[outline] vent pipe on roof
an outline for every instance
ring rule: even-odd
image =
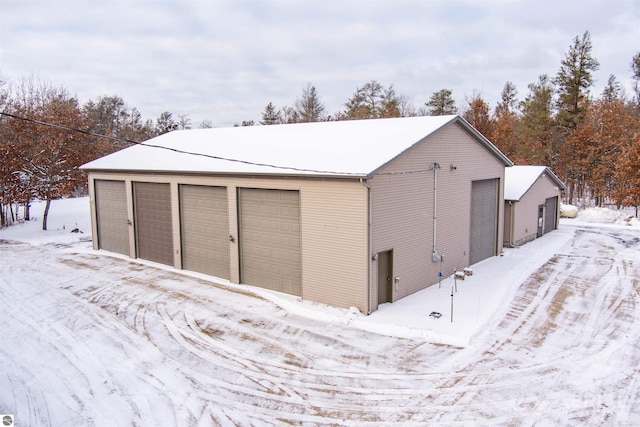
[[[433,193],[433,241],[432,262],[438,262],[439,256],[436,249],[437,225],[437,172],[440,168],[440,164],[434,161],[432,168],[434,172]]]

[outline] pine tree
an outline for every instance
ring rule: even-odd
[[[429,100],[425,104],[428,109],[430,115],[435,116],[457,114],[457,109],[454,100],[452,96],[452,90],[446,88],[433,93]]]
[[[325,106],[320,100],[315,87],[309,83],[303,90],[301,97],[296,100],[295,105],[297,116],[299,122],[316,122],[325,120]]]
[[[269,102],[265,108],[262,114],[262,119],[259,124],[266,125],[272,125],[276,124],[281,123],[281,116],[272,102]]]
[[[347,109],[339,116],[344,120],[367,119],[379,118],[402,117],[401,107],[403,107],[401,97],[397,96],[393,84],[386,88],[376,80],[372,80],[357,88],[355,92],[345,105]]]
[[[178,128],[178,124],[173,118],[173,114],[165,110],[156,120],[155,131],[157,135],[161,135],[175,130]]]
[[[594,85],[593,73],[599,69],[599,61],[592,56],[592,45],[589,31],[583,34],[582,38],[576,37],[561,63],[561,67],[554,81],[558,90],[558,121],[560,125],[570,130],[575,129],[582,119],[588,104],[589,89]]]
[[[390,118],[401,117],[403,116],[401,110],[402,106],[402,102],[401,97],[397,96],[393,85],[391,85],[383,91],[380,101],[379,116],[381,118]]]
[[[544,74],[539,76],[538,81],[528,85],[529,93],[520,104],[521,115],[519,122],[519,134],[522,139],[522,144],[518,151],[521,153],[521,160],[527,164],[537,164],[555,167],[554,127],[553,104],[554,86],[548,75]]]
[[[612,102],[618,100],[622,100],[623,96],[622,95],[622,89],[620,84],[617,80],[614,75],[610,75],[608,79],[607,84],[604,89],[602,95],[602,99],[607,102]]]

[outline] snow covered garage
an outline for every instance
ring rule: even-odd
[[[504,246],[515,247],[537,238],[557,228],[559,215],[561,192],[567,188],[558,177],[546,166],[514,166],[506,169],[505,176],[505,207],[504,230]]]
[[[460,116],[405,118],[174,131],[99,159],[82,166],[89,175],[94,247],[202,273],[230,281],[267,288],[338,307],[356,307],[365,314],[376,310],[381,303],[392,302],[436,283],[441,266],[446,275],[499,253],[502,249],[504,169],[512,163]]]

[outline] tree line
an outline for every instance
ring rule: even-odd
[[[3,160],[0,166],[0,226],[7,226],[19,220],[19,206],[24,207],[21,219],[30,220],[30,202],[34,200],[46,201],[42,223],[42,229],[47,230],[47,218],[51,201],[63,197],[86,194],[87,190],[86,176],[78,167],[87,162],[129,146],[133,142],[143,141],[170,131],[191,128],[191,122],[188,115],[179,115],[176,119],[171,112],[164,112],[154,121],[149,119],[145,120],[135,107],[129,107],[120,96],[102,96],[83,105],[62,86],[55,86],[30,75],[11,86],[0,78],[0,111],[7,114],[0,115],[0,154]]]
[[[589,31],[573,39],[555,75],[541,74],[535,82],[529,84],[524,99],[519,100],[517,87],[510,81],[506,82],[496,105],[492,108],[479,92],[465,98],[465,105],[457,107],[452,90],[444,88],[437,91],[418,109],[411,105],[406,96],[396,94],[393,85],[386,87],[375,80],[358,87],[345,104],[345,110],[328,116],[314,86],[308,85],[292,107],[285,106],[279,109],[269,102],[262,113],[261,125],[329,120],[347,120],[424,115],[439,115],[460,114],[493,143],[516,164],[549,166],[567,185],[566,202],[584,205],[635,207],[637,217],[640,204],[640,81],[640,51],[630,58],[630,65],[633,93],[627,95],[615,76],[610,74],[602,94],[594,96],[590,93],[595,83],[593,73],[600,68],[599,61],[593,55]]]
[[[364,83],[345,102],[343,110],[332,114],[327,112],[315,86],[309,83],[292,105],[279,107],[269,101],[261,113],[260,125],[434,115],[460,114],[517,164],[547,165],[553,169],[568,187],[565,201],[636,207],[637,216],[640,199],[640,51],[630,61],[633,94],[626,94],[614,75],[610,75],[603,93],[598,96],[590,95],[594,82],[593,73],[599,69],[599,62],[592,54],[592,46],[589,31],[573,39],[555,75],[541,74],[535,82],[529,84],[524,99],[519,100],[517,87],[512,82],[505,82],[498,102],[493,108],[476,92],[467,97],[463,106],[456,105],[452,90],[445,88],[436,91],[417,109],[407,96],[396,92],[393,84],[386,86],[375,80]],[[144,119],[136,107],[131,107],[119,96],[103,96],[82,104],[63,87],[57,87],[30,76],[11,86],[0,79],[0,110],[11,115],[0,115],[0,151],[3,161],[0,167],[0,225],[5,226],[18,220],[18,206],[24,206],[24,219],[29,220],[29,203],[36,199],[46,201],[42,225],[45,230],[50,202],[58,198],[86,193],[86,178],[77,168],[82,164],[128,146],[131,141],[143,141],[166,132],[193,128],[189,116],[163,112],[156,120]],[[257,124],[252,120],[244,120],[235,126],[252,126]],[[201,122],[199,128],[213,128],[211,120]]]

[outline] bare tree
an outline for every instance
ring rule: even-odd
[[[82,129],[86,127],[86,121],[76,98],[70,96],[64,87],[56,87],[31,78],[22,80],[18,86],[12,109],[15,115],[26,120],[13,119],[9,122],[3,145],[7,152],[11,173],[19,178],[17,192],[27,208],[34,197],[46,201],[42,224],[42,229],[47,230],[47,220],[51,201],[60,197],[73,195],[79,187],[86,187],[86,176],[77,168],[95,157],[95,148],[86,135],[67,128]],[[30,216],[25,208],[25,220]]]

